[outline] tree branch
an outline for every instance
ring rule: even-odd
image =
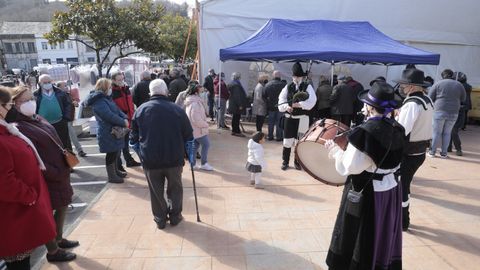
[[[86,42],[80,39],[76,38],[67,38],[67,40],[75,41],[79,42],[83,44],[87,47],[93,50],[97,50],[98,49],[102,50],[104,48],[96,48],[90,45]]]
[[[111,69],[117,60],[121,59],[133,54],[141,53],[144,51],[137,51],[131,52],[124,54],[123,53],[121,49],[120,50],[120,55],[114,58],[109,67],[107,70],[107,75],[106,73],[107,77],[109,74]]]

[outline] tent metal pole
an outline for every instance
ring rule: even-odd
[[[386,65],[386,71],[385,78],[388,83],[388,77],[389,65]]]
[[[223,123],[219,123],[220,117],[219,112],[220,114],[221,101],[222,83],[222,75],[221,77],[222,71],[222,61],[220,61],[218,77],[219,77],[219,82],[218,86],[219,92],[218,100],[217,115],[217,126],[219,127],[224,124]]]
[[[330,77],[331,81],[330,79],[331,83],[332,88],[333,87],[333,83],[334,71],[334,63],[332,60],[331,65],[331,79]]]
[[[435,77],[435,83],[438,79],[438,73],[439,65],[436,66]]]

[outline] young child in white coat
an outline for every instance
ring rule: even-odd
[[[250,184],[253,185],[257,189],[262,189],[264,188],[261,182],[261,176],[262,170],[266,169],[266,163],[264,157],[264,150],[262,144],[265,140],[265,134],[261,132],[256,132],[248,142],[248,155],[246,167],[247,171],[251,172]]]

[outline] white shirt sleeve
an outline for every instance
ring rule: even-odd
[[[398,117],[397,121],[404,127],[406,137],[412,131],[414,124],[419,116],[420,114],[420,106],[419,106],[414,102],[406,102],[401,108]]]
[[[286,112],[289,105],[289,104],[285,102],[289,101],[287,100],[288,90],[288,83],[282,90],[279,95],[278,104],[280,104],[282,105],[278,105],[278,110],[281,112]],[[285,104],[281,104],[283,103],[285,103]]]
[[[376,165],[370,157],[359,150],[349,143],[346,150],[344,152],[340,147],[336,146],[330,150],[329,156],[333,157],[335,160],[335,164],[337,172],[343,176],[354,174],[359,174],[365,170]]]
[[[299,102],[303,110],[311,110],[315,105],[317,100],[315,91],[314,91],[313,87],[309,84],[307,88],[307,91],[309,95],[309,97],[307,100]]]

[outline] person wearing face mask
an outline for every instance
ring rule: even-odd
[[[262,132],[262,127],[264,123],[267,112],[266,95],[265,90],[265,86],[268,82],[268,75],[263,74],[259,76],[258,82],[254,90],[253,97],[254,95],[253,101],[252,114],[256,116],[256,132]]]
[[[52,78],[47,74],[42,74],[39,78],[39,88],[33,93],[36,100],[36,113],[44,118],[52,125],[53,125],[65,148],[72,150],[72,147],[68,131],[68,122],[73,120],[71,112],[72,110],[72,103],[69,96],[63,91],[52,84]]]
[[[209,130],[209,125],[207,119],[208,109],[207,104],[201,96],[202,92],[204,92],[203,87],[199,83],[195,81],[191,81],[188,88],[187,97],[185,101],[185,108],[188,119],[189,118],[191,125],[193,129],[193,134],[195,141],[195,147],[194,152],[196,153],[201,146],[201,166],[195,166],[196,163],[196,159],[194,159],[192,165],[197,169],[208,171],[213,171],[214,169],[208,162],[208,153],[210,145],[208,134]]]
[[[400,169],[400,173],[402,186],[402,209],[403,213],[402,226],[403,230],[407,231],[410,224],[409,210],[410,202],[410,185],[416,172],[424,162],[426,157],[426,150],[432,137],[433,127],[433,119],[434,109],[433,102],[425,93],[425,89],[431,85],[424,80],[424,75],[423,71],[416,69],[407,69],[403,71],[401,80],[396,81],[400,86],[400,94],[406,97],[400,110],[398,117],[398,121],[405,129],[405,134],[409,140],[404,153]]]
[[[91,92],[85,101],[87,106],[92,106],[95,117],[98,123],[98,129],[97,136],[99,147],[99,151],[102,153],[106,153],[106,167],[109,183],[122,183],[124,182],[123,178],[126,177],[126,173],[118,170],[117,161],[120,151],[124,148],[125,140],[124,138],[117,138],[112,135],[112,127],[128,127],[129,123],[127,115],[123,113],[113,101],[111,97],[112,92],[111,87],[112,83],[110,79],[102,78],[97,81],[95,86],[95,90]]]
[[[47,250],[47,260],[51,262],[71,261],[77,257],[74,253],[64,250],[78,246],[80,242],[69,240],[63,238],[63,228],[68,206],[72,201],[73,191],[70,181],[70,168],[65,161],[63,152],[59,147],[62,143],[54,127],[50,124],[42,117],[35,114],[36,108],[36,104],[30,91],[26,86],[20,86],[15,88],[10,89],[15,106],[15,108],[18,112],[14,121],[17,127],[26,137],[30,139],[38,151],[45,165],[46,169],[43,173],[48,189],[57,229],[57,237],[46,244]]]
[[[0,188],[0,211],[2,218],[0,225],[0,259],[5,261],[8,270],[30,270],[30,255],[35,248],[46,243],[55,237],[55,225],[47,187],[41,170],[45,170],[45,165],[33,143],[13,125],[6,122],[7,119],[15,119],[18,113],[11,98],[10,89],[0,86]]]
[[[316,95],[313,87],[309,84],[303,81],[303,79],[306,75],[300,63],[297,62],[293,65],[292,70],[293,75],[292,77],[293,81],[285,86],[280,93],[278,103],[278,108],[280,112],[285,112],[285,115],[283,131],[283,151],[282,156],[283,162],[281,168],[283,170],[287,170],[289,166],[289,162],[291,153],[291,149],[295,144],[295,140],[299,139],[299,135],[303,134],[308,130],[309,124],[309,111],[316,105]],[[308,98],[305,100],[294,100],[294,96],[300,92],[307,93]],[[301,169],[300,165],[295,158],[294,165],[297,170]]]
[[[128,85],[125,84],[124,80],[124,76],[121,72],[117,72],[112,75],[112,91],[111,95],[112,99],[121,111],[128,117],[129,125],[130,128],[131,121],[134,113],[134,106],[132,96]],[[124,147],[122,151],[127,167],[136,167],[142,164],[134,160],[130,153],[130,149],[128,143],[128,139],[129,135],[127,134],[124,139],[125,140]],[[123,172],[126,172],[122,165],[121,159],[119,155],[117,162],[118,169]]]

